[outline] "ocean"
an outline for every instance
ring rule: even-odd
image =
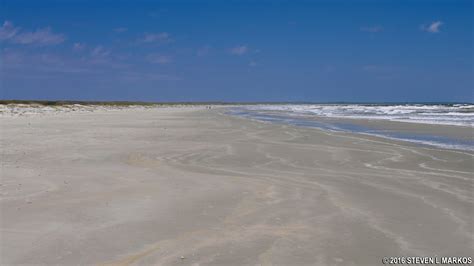
[[[284,123],[299,126],[312,127],[327,130],[365,134],[416,143],[420,145],[425,145],[451,149],[474,151],[473,127],[474,123],[474,104],[458,104],[270,104],[248,105],[232,108],[228,113],[257,120],[278,123]]]

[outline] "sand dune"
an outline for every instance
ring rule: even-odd
[[[418,147],[406,143],[365,136],[257,122],[226,115],[221,108],[184,107],[178,108],[63,113],[52,116],[1,117],[1,261],[2,265],[28,264],[161,265],[380,265],[384,256],[471,256],[474,247],[473,154],[468,152]]]

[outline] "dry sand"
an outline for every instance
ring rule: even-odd
[[[471,256],[474,246],[473,153],[418,147],[409,144],[353,134],[331,133],[313,129],[262,123],[224,115],[222,109],[186,108],[164,108],[143,110],[104,111],[37,116],[1,117],[1,209],[1,265],[39,264],[72,265],[129,265],[133,264],[154,265],[381,265],[383,256]]]

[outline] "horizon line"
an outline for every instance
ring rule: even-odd
[[[13,104],[28,104],[51,105],[65,105],[72,104],[95,105],[174,105],[218,105],[252,105],[263,104],[267,105],[274,104],[369,104],[376,104],[380,105],[389,104],[427,104],[431,105],[440,104],[474,104],[474,102],[439,101],[379,101],[381,102],[373,101],[139,101],[117,100],[65,100],[61,99],[47,100],[25,99],[0,99],[0,105]]]

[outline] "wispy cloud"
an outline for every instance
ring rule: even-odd
[[[383,31],[383,27],[378,25],[374,25],[376,26],[365,26],[360,28],[361,31],[375,33]]]
[[[440,28],[444,23],[441,21],[434,21],[427,25],[424,24],[420,26],[420,29],[427,32],[434,33],[438,33],[440,32]]]
[[[120,33],[128,31],[128,28],[124,27],[117,27],[119,28],[115,28],[114,31],[115,32]]]
[[[60,34],[53,33],[50,27],[41,28],[34,31],[22,31],[19,27],[15,27],[12,22],[6,20],[0,28],[0,40],[7,41],[18,44],[30,45],[54,45],[62,43],[66,39],[64,35]]]
[[[103,47],[104,46],[98,45],[100,46],[96,46],[91,52],[91,56],[96,57],[104,57],[108,56],[111,52]]]
[[[50,27],[46,27],[46,28],[35,30],[37,31],[31,32],[27,32],[21,33],[14,38],[14,39],[16,43],[25,44],[48,45],[54,45],[62,43],[65,39],[64,35],[60,34],[56,34],[52,32]]]
[[[92,70],[78,61],[72,60],[59,55],[48,53],[28,53],[7,49],[3,51],[4,68],[10,75],[12,71],[19,74],[15,76],[26,77],[41,77],[45,73],[81,73],[92,72]],[[19,68],[23,71],[18,71]]]
[[[122,61],[120,56],[115,55],[102,46],[98,46],[90,50],[88,54],[83,53],[80,57],[70,54],[48,50],[38,49],[24,49],[20,47],[8,47],[1,50],[3,77],[6,79],[16,79],[20,80],[29,79],[44,79],[53,80],[58,78],[62,79],[66,77],[77,77],[106,82],[110,82],[114,80],[124,79],[124,75],[129,71],[135,69],[135,67]],[[150,76],[146,78],[152,79]]]
[[[248,51],[248,47],[245,45],[241,45],[234,47],[230,49],[230,53],[236,55],[240,56],[246,54]]]
[[[86,45],[85,44],[76,42],[76,43],[73,44],[73,51],[77,51],[76,52],[84,50]]]
[[[170,42],[171,40],[169,34],[166,32],[162,32],[160,33],[145,33],[143,37],[139,39],[139,42],[146,43],[163,43]]]
[[[146,58],[148,62],[159,64],[166,64],[171,62],[172,60],[172,58],[170,56],[158,54],[148,54]]]
[[[4,21],[3,25],[0,28],[0,40],[8,40],[13,38],[20,30],[20,28],[14,26],[12,22],[8,21]]]
[[[256,67],[258,65],[255,61],[251,60],[253,61],[250,61],[248,65],[251,67]]]

